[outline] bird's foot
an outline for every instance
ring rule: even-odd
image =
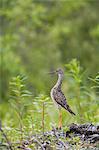
[[[59,121],[58,129],[62,129],[62,123],[63,122]]]

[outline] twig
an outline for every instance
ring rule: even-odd
[[[54,134],[56,137],[58,142],[59,142],[64,146],[65,150],[67,150],[66,144],[62,141],[60,140],[58,134],[57,135],[56,130],[54,126],[53,128]]]
[[[64,146],[64,150],[67,150],[68,148],[64,142],[60,140],[58,141]]]
[[[40,146],[42,150],[46,150],[45,149],[41,143],[35,138],[33,138],[29,141],[33,143],[34,142],[38,144]]]
[[[31,150],[33,149],[22,146],[19,146],[16,148],[24,150]]]
[[[52,125],[54,134],[56,137],[58,141],[59,139],[59,138],[56,132],[56,128],[53,126]]]
[[[4,131],[3,132],[1,121],[0,119],[0,130],[8,145],[8,149],[13,150],[12,145],[11,147],[11,143],[8,138]]]
[[[44,118],[45,120],[44,116],[44,112],[45,114],[44,109],[44,107],[45,105],[43,101],[42,110],[42,122],[43,134],[44,136]]]

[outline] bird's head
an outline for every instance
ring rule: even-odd
[[[64,73],[62,69],[60,68],[59,68],[56,70],[49,73],[52,74],[56,74],[60,76],[63,76]]]
[[[62,69],[60,68],[56,70],[56,73],[59,75],[63,75],[64,73]]]

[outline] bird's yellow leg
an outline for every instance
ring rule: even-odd
[[[59,113],[59,123],[58,128],[61,129],[62,127],[62,113],[60,108]]]

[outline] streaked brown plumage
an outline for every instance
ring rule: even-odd
[[[58,75],[58,79],[56,84],[55,85],[51,90],[51,97],[53,101],[57,104],[59,109],[62,107],[67,110],[70,114],[74,115],[76,114],[72,111],[67,103],[66,99],[61,89],[61,88],[63,77],[64,74],[62,69],[58,69],[55,71],[53,72],[56,73]]]

